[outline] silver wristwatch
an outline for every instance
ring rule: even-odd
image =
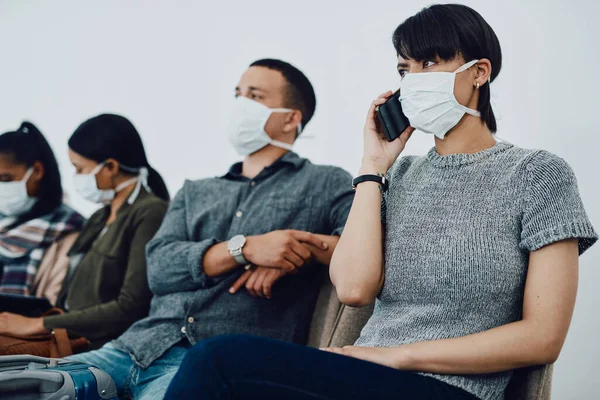
[[[236,235],[228,241],[227,249],[236,261],[240,264],[244,265],[248,264],[248,262],[243,255],[242,251],[243,247],[246,243],[246,237],[242,235]]]

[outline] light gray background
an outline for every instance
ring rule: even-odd
[[[315,162],[339,165],[356,174],[361,158],[361,130],[370,101],[382,92],[399,86],[391,37],[394,27],[428,3],[416,0],[342,1],[132,1],[114,0],[92,1],[60,0],[50,1],[0,0],[0,132],[17,128],[23,119],[33,120],[47,136],[59,157],[65,185],[73,204],[88,215],[95,207],[74,195],[65,144],[70,134],[84,119],[107,110],[129,116],[143,136],[151,164],[164,176],[173,196],[186,177],[194,179],[221,174],[237,159],[222,132],[236,82],[248,63],[262,57],[282,58],[300,67],[314,83],[319,101],[316,114],[305,133],[316,138],[300,140],[296,151]],[[576,172],[583,201],[596,228],[600,229],[598,97],[600,93],[598,73],[600,28],[597,20],[600,7],[594,0],[464,1],[480,12],[494,28],[501,41],[504,56],[502,72],[491,88],[500,114],[499,136],[522,147],[547,149],[566,159]],[[554,374],[554,399],[600,399],[597,381],[600,371],[598,337],[599,321],[597,312],[600,251],[600,244],[581,257],[580,289],[572,327]],[[424,154],[433,144],[432,137],[416,133],[406,149],[407,154]]]

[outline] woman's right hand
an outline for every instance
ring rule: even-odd
[[[361,169],[361,173],[375,173],[386,174],[403,150],[408,140],[415,129],[413,127],[409,127],[395,140],[389,143],[382,133],[378,129],[379,125],[377,121],[376,111],[376,107],[384,103],[393,93],[389,91],[380,95],[371,105],[368,114],[364,129],[364,149]]]
[[[44,333],[48,333],[44,326],[43,318],[31,318],[7,312],[2,312],[0,315],[0,334],[18,338],[26,338]]]

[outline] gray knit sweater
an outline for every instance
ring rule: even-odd
[[[522,315],[522,304],[529,253],[551,243],[570,238],[579,238],[580,254],[590,247],[598,238],[587,217],[579,195],[575,176],[567,163],[560,158],[544,151],[525,150],[505,143],[497,143],[494,147],[475,154],[460,154],[441,156],[433,149],[424,157],[404,157],[398,160],[390,171],[390,186],[384,198],[385,244],[385,283],[376,303],[375,310],[356,343],[361,346],[390,347],[409,343],[465,336],[519,320]],[[461,388],[482,399],[502,399],[504,390],[511,376],[511,371],[497,374],[461,376],[425,374]]]

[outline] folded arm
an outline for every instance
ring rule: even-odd
[[[244,272],[231,287],[229,291],[231,294],[235,294],[244,286],[252,296],[258,297],[271,298],[272,288],[275,283],[288,274],[287,270],[268,268],[259,266]],[[305,245],[313,255],[313,256],[319,263],[326,265],[330,262],[331,256],[339,240],[339,236],[314,235],[320,240],[327,244],[327,249],[323,249],[313,245]]]
[[[264,235],[248,236],[242,251],[244,257],[250,264],[268,268],[282,269],[288,272],[294,272],[313,259],[323,264],[329,264],[333,250],[329,247],[337,245],[337,237],[313,234],[308,232],[289,230],[272,231]],[[213,245],[206,253],[203,263],[203,269],[206,275],[212,277],[221,276],[241,267],[230,254],[227,248],[227,241]]]

